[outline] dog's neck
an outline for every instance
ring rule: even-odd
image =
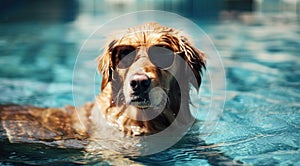
[[[185,109],[186,112],[189,112],[189,108],[188,104],[180,107],[180,101],[176,101],[181,97],[177,96],[169,101],[164,109],[159,115],[154,118],[150,120],[138,120],[132,117],[137,117],[141,110],[133,106],[129,105],[123,105],[117,106],[113,101],[112,84],[108,83],[106,87],[102,90],[101,94],[97,98],[96,103],[96,107],[92,112],[91,120],[94,125],[96,130],[99,127],[103,126],[103,122],[104,123],[108,124],[114,128],[116,128],[121,131],[126,135],[134,135],[132,136],[140,135],[144,135],[156,133],[165,129],[176,119],[177,114],[179,110],[173,110],[176,109]],[[179,106],[174,107],[169,103],[174,103]],[[188,113],[189,114],[184,117],[188,117],[192,116]]]

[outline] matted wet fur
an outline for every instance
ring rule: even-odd
[[[73,138],[78,139],[85,139],[93,137],[95,131],[102,127],[107,125],[115,128],[126,135],[135,136],[152,134],[163,130],[173,122],[177,115],[180,108],[184,108],[187,120],[191,115],[189,111],[189,92],[190,84],[199,89],[201,82],[201,71],[205,66],[205,57],[204,53],[194,47],[187,37],[178,30],[160,25],[156,23],[148,23],[129,29],[121,38],[116,38],[110,41],[104,50],[103,55],[99,56],[98,63],[98,69],[103,74],[101,92],[94,103],[88,103],[80,108],[75,108],[71,106],[67,106],[63,108],[39,108],[32,106],[4,105],[0,105],[2,125],[10,141],[15,142],[35,140],[43,140],[47,141]],[[154,46],[160,48],[166,49],[173,52],[175,56],[175,62],[168,66],[168,69],[156,67],[149,58],[149,48]],[[119,68],[120,56],[120,50],[124,52],[121,47],[129,48],[135,51],[135,58],[131,65],[124,68]],[[155,111],[155,109],[162,109],[160,113],[156,117],[147,119],[148,114],[147,111]],[[176,63],[176,58],[182,58],[186,63],[184,64]],[[184,80],[184,86],[179,86],[177,78]],[[193,82],[191,77],[197,78]],[[185,124],[185,119],[182,119],[182,123]],[[188,69],[192,70],[192,75]],[[185,103],[181,107],[180,103]],[[180,102],[184,100],[187,102]]]

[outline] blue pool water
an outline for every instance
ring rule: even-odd
[[[156,163],[174,165],[221,165],[234,159],[250,165],[300,165],[300,57],[300,26],[297,18],[280,15],[265,16],[255,15],[248,15],[241,19],[213,22],[195,22],[204,29],[214,43],[223,61],[226,77],[226,101],[223,112],[214,131],[202,138],[206,144],[199,140],[202,131],[197,130],[193,131],[176,145],[168,150],[155,155],[140,157],[121,156],[116,154],[107,155],[87,153],[79,149],[50,147],[42,144],[32,144],[24,143],[10,144],[1,130],[0,155],[0,164],[44,164],[63,165],[90,164],[107,165],[111,164],[120,165],[134,164],[151,165]],[[44,107],[60,107],[73,104],[72,87],[72,77],[75,60],[82,45],[92,32],[96,30],[108,17],[102,16],[93,16],[81,15],[76,21],[64,23],[48,22],[33,23],[29,22],[2,23],[0,27],[0,103],[6,103],[29,104]],[[94,101],[89,95],[85,95],[85,82],[74,85],[76,89],[82,89],[79,101]],[[93,60],[77,62],[83,72],[91,70]],[[82,74],[82,80],[90,76]],[[94,19],[103,21],[95,22]]]

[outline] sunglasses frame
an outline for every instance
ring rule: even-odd
[[[175,52],[172,48],[166,45],[158,44],[156,45],[151,45],[151,46],[147,48],[148,57],[152,64],[156,66],[158,68],[164,70],[166,70],[172,67],[175,62],[176,58],[176,55],[178,55],[182,53],[184,51],[179,51]],[[157,65],[156,64],[156,63],[152,61],[151,55],[149,53],[149,49],[153,48],[151,47],[159,47],[170,50],[172,53],[173,59],[171,65],[170,65],[167,67],[161,67]],[[114,55],[113,53],[117,48],[122,47],[133,48],[131,52],[124,56],[123,58],[130,54],[131,53],[140,49],[140,47],[145,46],[143,45],[136,46],[130,45],[117,45],[119,46],[115,46],[109,53],[113,58],[113,64],[117,66],[118,67],[117,68],[122,69],[126,69],[130,67],[134,62],[135,60],[132,61],[131,64],[125,67],[119,67],[118,68],[119,64],[116,63],[119,58],[117,54]],[[135,52],[134,58],[136,58],[136,54]]]

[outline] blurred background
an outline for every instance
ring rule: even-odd
[[[266,14],[278,13],[285,14],[289,14],[293,16],[299,16],[299,12],[300,4],[298,0],[212,0],[210,1],[202,0],[127,0],[61,0],[46,1],[40,0],[24,0],[20,1],[16,0],[0,0],[0,20],[2,23],[9,22],[25,21],[68,22],[76,21],[78,19],[83,16],[91,17],[95,17],[99,16],[104,17],[114,17],[129,12],[144,10],[161,10],[173,12],[192,19],[206,19],[213,20],[224,19],[224,18],[237,16],[240,12],[260,12]]]
[[[76,60],[79,51],[86,39],[103,24],[112,19],[126,13],[144,10],[161,10],[176,13],[191,20],[204,30],[211,39],[219,53],[225,69],[226,79],[227,100],[216,130],[202,138],[208,143],[215,144],[214,148],[206,149],[197,141],[199,136],[206,134],[199,131],[194,133],[191,140],[183,143],[157,155],[134,160],[134,162],[144,165],[156,163],[164,163],[174,165],[188,164],[193,165],[217,165],[223,161],[212,157],[224,152],[228,158],[239,160],[252,165],[300,165],[300,64],[300,0],[128,0],[0,0],[0,103],[28,104],[45,107],[61,107],[65,105],[74,105],[72,91],[77,88],[81,103],[95,100],[89,94],[87,83],[92,77],[86,72],[94,69],[95,61],[88,59]],[[16,144],[9,144],[3,133],[3,129],[0,129],[0,165],[4,163],[31,164],[50,164],[55,165],[70,164],[78,162],[85,163],[98,163],[106,164],[115,160],[116,156],[106,159],[92,155],[87,158],[83,158],[81,153],[59,149],[51,149],[40,145]],[[81,82],[72,86],[73,69],[76,62],[82,73],[78,75]],[[93,50],[86,50],[89,54],[94,56],[100,53]],[[210,96],[209,92],[204,92],[201,96]],[[96,95],[100,89],[93,89]],[[96,83],[100,84],[100,80],[96,79]],[[99,44],[96,39],[94,45]],[[202,112],[208,108],[201,108]],[[211,62],[216,59],[207,59]],[[203,89],[207,88],[204,83]]]

